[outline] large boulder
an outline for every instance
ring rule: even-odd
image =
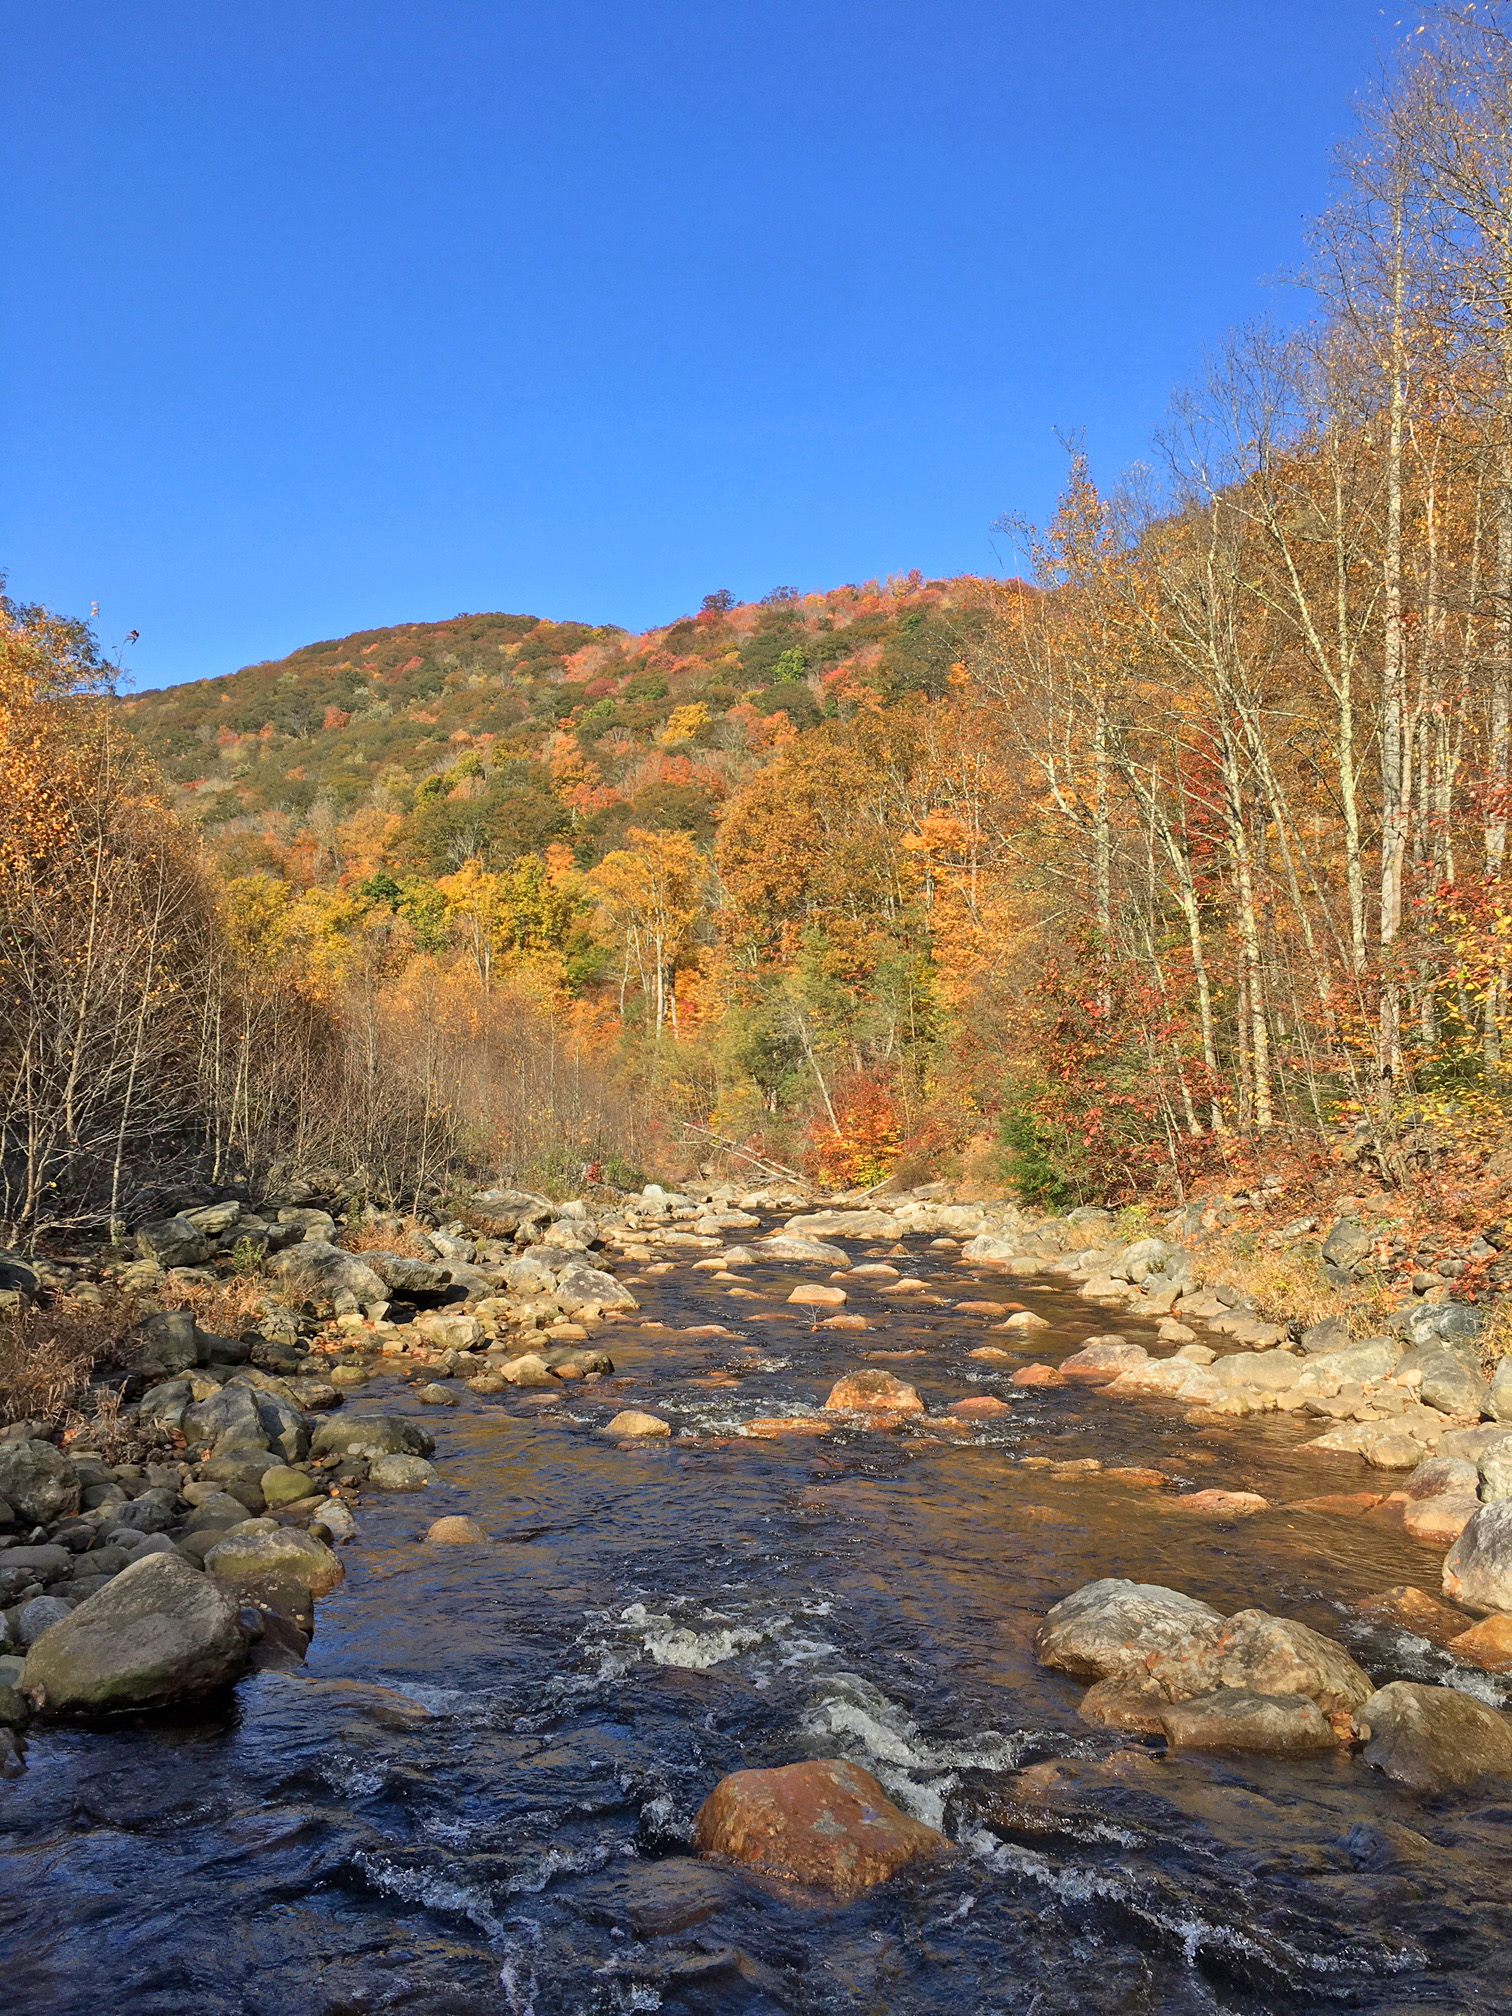
[[[1390,1327],[1405,1337],[1411,1347],[1432,1341],[1469,1343],[1476,1339],[1484,1326],[1485,1316],[1481,1310],[1462,1303],[1416,1303],[1392,1318]]]
[[[1482,1505],[1471,1517],[1445,1559],[1441,1585],[1446,1596],[1475,1612],[1512,1611],[1512,1499]]]
[[[850,1267],[852,1257],[844,1248],[807,1237],[775,1233],[760,1241],[756,1249],[758,1257],[844,1267]]]
[[[1148,1362],[1149,1354],[1144,1346],[1125,1339],[1092,1341],[1062,1361],[1058,1369],[1063,1377],[1091,1382],[1110,1380]]]
[[[210,1257],[211,1243],[198,1226],[185,1216],[174,1216],[140,1226],[135,1235],[135,1242],[141,1258],[155,1261],[165,1268],[200,1265]]]
[[[434,1437],[418,1422],[397,1416],[373,1415],[369,1416],[341,1416],[321,1422],[316,1428],[310,1452],[315,1457],[331,1454],[352,1454],[374,1459],[389,1455],[429,1456],[435,1449]]]
[[[1305,1696],[1325,1714],[1353,1710],[1372,1692],[1373,1682],[1337,1643],[1300,1622],[1274,1616],[1259,1609],[1247,1609],[1228,1618],[1213,1650],[1223,1688],[1248,1691],[1256,1695]]]
[[[886,1371],[869,1368],[844,1376],[834,1384],[824,1404],[825,1410],[898,1415],[918,1415],[924,1412],[924,1403],[916,1388]]]
[[[853,1209],[812,1212],[789,1218],[783,1229],[787,1235],[824,1239],[843,1237],[862,1239],[896,1237],[899,1223],[892,1213],[878,1209]],[[741,1223],[753,1222],[743,1213]]]
[[[1323,1244],[1321,1257],[1346,1275],[1368,1272],[1372,1258],[1376,1235],[1353,1219],[1341,1219],[1334,1225]]]
[[[595,1315],[608,1310],[632,1309],[638,1306],[632,1294],[611,1275],[581,1262],[572,1261],[562,1272],[553,1291],[557,1304],[567,1316]]]
[[[1512,1722],[1486,1705],[1454,1689],[1407,1682],[1393,1682],[1368,1696],[1355,1715],[1357,1733],[1366,1738],[1365,1759],[1393,1779],[1418,1792],[1434,1792],[1471,1784],[1486,1774],[1512,1775]]]
[[[497,1234],[511,1234],[522,1226],[545,1225],[554,1219],[557,1207],[548,1200],[533,1193],[507,1189],[495,1189],[477,1193],[469,1202],[469,1214]]]
[[[1317,1703],[1307,1695],[1228,1688],[1159,1709],[1159,1720],[1172,1747],[1241,1752],[1281,1756],[1308,1754],[1337,1748],[1339,1739]]]
[[[1210,1606],[1180,1592],[1120,1578],[1105,1578],[1084,1586],[1051,1608],[1036,1635],[1035,1646],[1041,1664],[1087,1680],[1115,1680],[1136,1690],[1155,1682],[1166,1699],[1177,1700],[1215,1691],[1221,1685],[1215,1655],[1226,1621]]]
[[[196,1571],[174,1553],[150,1553],[115,1575],[107,1585],[46,1631],[28,1651],[21,1686],[37,1710],[61,1717],[102,1715],[162,1707],[201,1697],[233,1682],[245,1661],[246,1639],[238,1624],[237,1600],[223,1584]]]
[[[280,1392],[266,1390],[238,1373],[212,1395],[183,1408],[179,1425],[189,1445],[208,1445],[216,1455],[238,1448],[272,1450],[287,1463],[301,1460],[309,1450],[309,1430],[302,1411]]]
[[[381,1456],[373,1460],[369,1471],[368,1482],[373,1489],[395,1491],[421,1490],[437,1480],[439,1474],[434,1466],[420,1456],[395,1453]]]
[[[1490,1382],[1485,1410],[1495,1421],[1512,1423],[1512,1356],[1505,1356],[1498,1362]]]
[[[1437,1342],[1428,1342],[1407,1352],[1395,1368],[1398,1381],[1414,1371],[1421,1376],[1420,1394],[1424,1403],[1446,1413],[1478,1419],[1485,1405],[1488,1392],[1487,1382],[1463,1352]]]
[[[182,1309],[157,1312],[146,1317],[127,1332],[122,1344],[129,1361],[150,1377],[163,1380],[205,1363],[207,1354],[192,1311]]]
[[[725,1859],[765,1875],[848,1899],[883,1881],[916,1858],[948,1850],[946,1837],[897,1809],[873,1775],[850,1762],[821,1760],[767,1770],[738,1771],[721,1780],[701,1807],[695,1822],[694,1842],[701,1853]]]
[[[301,1287],[313,1300],[349,1300],[353,1308],[370,1306],[389,1300],[389,1290],[382,1278],[357,1255],[347,1252],[319,1237],[307,1237],[276,1255],[270,1264],[271,1271]]]
[[[209,1550],[204,1557],[207,1572],[239,1589],[293,1583],[315,1596],[326,1594],[343,1579],[344,1571],[338,1556],[318,1539],[296,1527],[288,1526],[266,1531],[233,1532]]]
[[[501,1271],[506,1285],[516,1294],[546,1294],[554,1288],[556,1281],[556,1269],[534,1251],[506,1262]]]
[[[17,1439],[0,1442],[0,1497],[25,1519],[37,1524],[46,1524],[75,1513],[79,1509],[81,1490],[76,1468],[53,1444],[39,1440]]]
[[[362,1263],[374,1273],[388,1290],[401,1295],[436,1295],[445,1293],[450,1284],[450,1270],[437,1262],[382,1250],[366,1250],[360,1256]]]

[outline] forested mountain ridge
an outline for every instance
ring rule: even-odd
[[[119,710],[228,868],[267,871],[307,884],[383,867],[440,875],[475,857],[492,869],[563,842],[585,868],[615,846],[629,826],[711,837],[719,809],[740,777],[801,730],[914,694],[938,696],[981,622],[982,584],[969,579],[927,582],[918,577],[809,595],[783,588],[756,605],[712,595],[698,614],[645,633],[517,615],[483,614],[360,632],[233,673],[122,699]]]

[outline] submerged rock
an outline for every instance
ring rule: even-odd
[[[260,1584],[294,1583],[314,1596],[328,1594],[344,1577],[343,1565],[331,1548],[297,1527],[287,1526],[268,1531],[233,1532],[205,1553],[205,1568],[210,1574],[239,1587],[254,1587]]]
[[[27,1653],[21,1690],[40,1711],[59,1716],[89,1716],[161,1707],[198,1698],[233,1682],[245,1661],[246,1639],[238,1624],[236,1598],[222,1583],[191,1568],[175,1554],[151,1554],[121,1571],[103,1588],[43,1634]]]
[[[393,1455],[429,1456],[435,1450],[434,1438],[420,1423],[396,1416],[373,1415],[348,1418],[341,1416],[319,1423],[310,1446],[312,1455],[355,1454],[371,1458]]]
[[[874,1776],[853,1763],[838,1761],[810,1761],[770,1770],[737,1771],[720,1781],[697,1814],[694,1841],[702,1854],[724,1858],[766,1875],[849,1899],[887,1879],[915,1858],[947,1851],[946,1837],[902,1812],[890,1801]]]
[[[477,1521],[463,1515],[451,1515],[435,1520],[424,1535],[427,1543],[452,1545],[483,1545],[489,1543],[489,1535]]]
[[[1230,1751],[1280,1756],[1314,1753],[1336,1748],[1339,1740],[1319,1705],[1307,1695],[1256,1691],[1228,1686],[1214,1693],[1167,1706],[1161,1713],[1161,1723],[1172,1747]]]
[[[1394,1780],[1418,1792],[1435,1792],[1471,1784],[1486,1774],[1512,1775],[1512,1723],[1489,1707],[1454,1689],[1395,1681],[1371,1694],[1356,1713],[1356,1731],[1365,1741],[1364,1758]]]
[[[381,1456],[371,1462],[367,1481],[374,1489],[396,1491],[421,1490],[437,1480],[439,1474],[434,1465],[419,1456],[395,1453]]]

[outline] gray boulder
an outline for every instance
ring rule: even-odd
[[[303,1286],[312,1299],[336,1301],[339,1297],[349,1297],[355,1309],[389,1300],[388,1285],[360,1256],[343,1251],[320,1237],[307,1237],[278,1254],[270,1264],[272,1271]]]
[[[311,1455],[354,1454],[373,1459],[391,1455],[429,1456],[435,1448],[434,1437],[418,1422],[395,1416],[373,1415],[365,1416],[339,1417],[321,1422],[316,1429],[311,1447]]]
[[[1487,1398],[1487,1383],[1464,1353],[1436,1341],[1429,1341],[1410,1350],[1401,1358],[1396,1368],[1397,1377],[1416,1371],[1422,1375],[1420,1391],[1423,1401],[1443,1412],[1479,1418]]]
[[[556,1271],[542,1256],[543,1249],[537,1249],[506,1262],[501,1271],[505,1285],[515,1293],[526,1294],[548,1293],[555,1287]]]
[[[421,1490],[437,1480],[439,1474],[434,1466],[423,1458],[411,1455],[392,1454],[379,1457],[372,1462],[367,1479],[372,1488],[393,1491]]]
[[[548,1200],[533,1193],[507,1189],[494,1189],[475,1194],[469,1207],[471,1214],[495,1233],[503,1234],[512,1233],[522,1226],[548,1224],[556,1215],[556,1207]]]
[[[17,1617],[17,1636],[21,1645],[28,1647],[35,1643],[48,1628],[70,1615],[75,1606],[72,1602],[54,1595],[41,1595],[33,1598],[21,1607]]]
[[[1260,1692],[1228,1687],[1211,1694],[1160,1708],[1159,1718],[1170,1744],[1176,1748],[1215,1750],[1279,1756],[1303,1755],[1337,1749],[1339,1740],[1318,1704],[1308,1695]]]
[[[304,1206],[285,1206],[277,1211],[277,1225],[299,1240],[331,1240],[337,1227],[332,1214],[318,1207]]]
[[[187,1379],[175,1378],[155,1385],[143,1394],[139,1406],[139,1418],[145,1424],[155,1425],[170,1430],[181,1430],[184,1413],[192,1403],[192,1388]]]
[[[237,1622],[237,1601],[225,1586],[193,1569],[175,1554],[152,1554],[121,1571],[106,1586],[44,1632],[27,1654],[21,1688],[36,1709],[57,1716],[91,1716],[162,1707],[200,1697],[233,1682],[245,1662],[246,1640]]]
[[[1041,1664],[1087,1680],[1112,1680],[1136,1689],[1154,1681],[1168,1700],[1213,1692],[1220,1684],[1214,1654],[1224,1629],[1224,1618],[1212,1607],[1175,1590],[1107,1577],[1084,1586],[1051,1608],[1035,1637],[1035,1649]]]
[[[0,1292],[20,1298],[29,1298],[36,1295],[39,1283],[36,1272],[19,1253],[7,1248],[0,1248]]]
[[[1351,1219],[1341,1219],[1334,1225],[1322,1247],[1322,1258],[1347,1275],[1351,1275],[1368,1271],[1373,1255],[1375,1236],[1370,1230]]]
[[[138,1367],[150,1375],[164,1380],[205,1362],[205,1355],[192,1311],[172,1310],[151,1314],[129,1330],[122,1344]]]
[[[1497,1422],[1512,1423],[1512,1356],[1505,1356],[1498,1362],[1490,1383],[1485,1410]]]
[[[415,1294],[433,1295],[445,1293],[450,1281],[449,1270],[436,1262],[381,1250],[367,1250],[361,1256],[362,1262],[376,1274],[388,1289],[398,1294],[410,1295]]]
[[[1502,1443],[1491,1447],[1481,1459],[1478,1469],[1478,1495],[1485,1502],[1489,1503],[1512,1500],[1512,1446]]]
[[[204,1556],[206,1572],[240,1588],[293,1582],[315,1596],[325,1595],[342,1581],[345,1572],[337,1555],[321,1541],[295,1527],[282,1527],[267,1531],[233,1532],[210,1549]]]
[[[850,1267],[852,1257],[846,1250],[838,1246],[810,1238],[779,1234],[774,1234],[760,1241],[756,1250],[761,1257],[774,1259],[827,1264],[831,1266]]]
[[[143,1225],[135,1233],[135,1243],[142,1258],[155,1261],[165,1268],[200,1265],[210,1257],[211,1243],[204,1233],[187,1216],[175,1216]]]
[[[1422,1303],[1412,1305],[1390,1320],[1390,1327],[1404,1336],[1410,1345],[1415,1346],[1432,1341],[1447,1342],[1470,1342],[1478,1337],[1486,1319],[1481,1311],[1463,1303],[1445,1302],[1436,1304]]]
[[[1305,1329],[1302,1333],[1300,1341],[1301,1349],[1308,1354],[1329,1353],[1342,1349],[1350,1343],[1347,1322],[1341,1317],[1331,1316],[1324,1318]]]
[[[1469,1785],[1487,1774],[1512,1775],[1512,1723],[1489,1707],[1454,1689],[1396,1681],[1372,1693],[1355,1713],[1357,1733],[1367,1736],[1364,1759],[1389,1777],[1415,1791],[1429,1793]]]
[[[1442,1585],[1444,1593],[1470,1610],[1480,1612],[1512,1611],[1512,1499],[1482,1505],[1471,1517],[1444,1559]]]
[[[25,1519],[38,1524],[45,1524],[77,1512],[80,1502],[80,1484],[74,1465],[50,1443],[39,1440],[16,1439],[0,1442],[0,1497]]]
[[[633,1294],[611,1275],[580,1262],[573,1261],[564,1269],[553,1292],[558,1306],[568,1315],[592,1314],[613,1309],[632,1309],[638,1307]]]

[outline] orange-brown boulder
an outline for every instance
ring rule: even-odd
[[[1497,1613],[1450,1639],[1447,1649],[1455,1655],[1488,1671],[1500,1673],[1512,1672],[1512,1615]]]
[[[836,1382],[824,1403],[826,1410],[893,1414],[923,1414],[924,1403],[916,1388],[884,1370],[868,1368],[846,1375]]]
[[[1009,1404],[993,1396],[973,1396],[961,1400],[955,1403],[952,1410],[956,1414],[968,1416],[988,1416],[1011,1412]]]
[[[822,1760],[767,1770],[738,1771],[721,1780],[698,1811],[694,1841],[701,1854],[719,1857],[772,1877],[848,1899],[887,1879],[913,1859],[949,1848],[945,1837],[892,1805],[875,1776],[850,1762]]]
[[[794,1288],[786,1299],[788,1303],[805,1306],[832,1307],[842,1305],[847,1301],[846,1290],[829,1283],[803,1283]]]
[[[1369,1619],[1397,1625],[1435,1644],[1444,1645],[1466,1632],[1471,1622],[1466,1612],[1413,1585],[1398,1585],[1358,1604],[1359,1613]]]
[[[1032,1363],[1011,1374],[1009,1384],[1018,1387],[1060,1386],[1066,1383],[1058,1369],[1045,1364]]]

